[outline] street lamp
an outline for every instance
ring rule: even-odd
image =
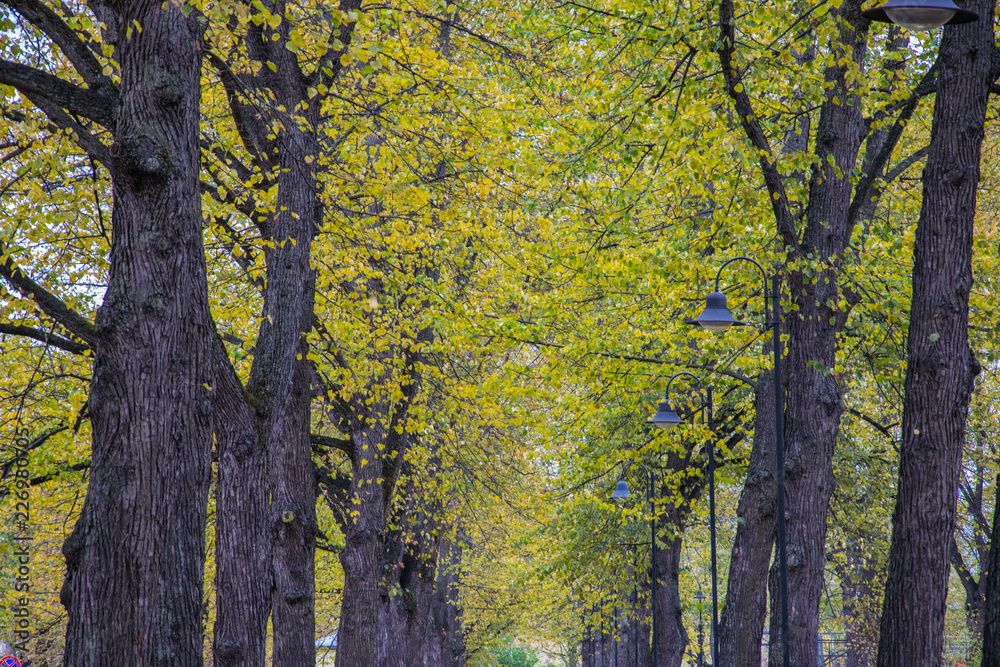
[[[710,438],[708,450],[709,470],[710,539],[712,590],[711,651],[714,666],[718,664],[718,616],[716,528],[715,493],[715,459],[714,454],[715,444]],[[664,401],[660,403],[657,413],[647,422],[663,429],[671,428],[683,422],[670,403],[670,386],[675,379],[681,376],[688,376],[696,381],[698,393],[705,392],[702,407],[706,409],[706,420],[710,432],[714,432],[712,387],[703,385],[697,376],[686,371],[682,371],[671,376],[668,380],[664,395]],[[711,317],[717,318],[711,322],[729,322],[726,328],[736,322],[725,306],[725,296],[714,294],[709,297],[716,311]],[[718,296],[722,297],[720,311],[719,304]]]
[[[699,585],[699,588],[695,597],[699,613],[699,623],[698,627],[699,635],[699,647],[697,663],[697,667],[704,667],[703,635],[704,631],[702,614],[703,612],[703,603],[705,598]]]
[[[638,465],[646,471],[648,480],[647,487],[647,496],[650,509],[651,557],[651,602],[652,618],[653,648],[652,653],[653,667],[658,667],[658,634],[656,618],[656,591],[657,587],[656,558],[656,517],[653,496],[653,487],[654,483],[652,471],[639,461],[631,461],[624,466],[621,474],[623,478],[625,474],[632,465]],[[611,498],[620,504],[625,503],[631,496],[628,484],[624,479],[620,479],[617,483]]]
[[[727,306],[725,295],[720,292],[720,279],[722,271],[730,264],[737,261],[746,261],[757,267],[763,277],[764,298],[772,303],[771,321],[765,321],[765,328],[772,329],[772,339],[774,374],[777,504],[776,528],[779,560],[779,582],[783,667],[789,667],[790,662],[789,645],[787,579],[787,561],[785,531],[784,453],[783,448],[783,403],[781,369],[781,358],[782,354],[780,332],[781,317],[780,306],[780,275],[771,275],[771,288],[769,292],[767,273],[761,264],[746,256],[740,256],[728,260],[722,264],[717,273],[714,292],[707,297],[705,309],[694,322],[711,331],[726,331],[731,325],[741,324],[734,319]]]
[[[960,8],[951,0],[889,0],[884,4],[862,12],[863,16],[874,21],[894,23],[910,31],[930,31],[945,25],[972,22],[979,18],[977,13]]]

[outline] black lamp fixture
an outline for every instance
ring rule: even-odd
[[[617,482],[615,490],[610,497],[620,504],[624,504],[627,500],[631,498],[631,493],[627,481],[621,480]]]
[[[647,423],[662,429],[667,430],[684,422],[678,415],[669,400],[669,396],[665,395],[664,399],[659,405],[657,412]]]
[[[693,321],[705,329],[714,332],[726,331],[729,327],[735,325],[739,326],[744,324],[734,318],[728,308],[726,295],[717,291],[707,295],[705,310]]]
[[[977,13],[960,8],[951,0],[889,0],[886,3],[863,12],[863,16],[873,21],[894,23],[910,31],[929,31],[943,26],[971,22],[979,18]]]

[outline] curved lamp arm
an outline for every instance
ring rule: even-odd
[[[701,398],[701,405],[699,409],[707,409],[709,422],[712,418],[712,406],[711,387],[704,384],[698,376],[686,371],[680,371],[669,378],[664,394],[664,399],[660,404],[655,415],[648,423],[662,429],[667,429],[675,426],[683,422],[676,412],[670,400],[670,386],[675,379],[681,376],[688,376],[695,380],[696,384],[695,389]]]
[[[745,261],[754,265],[760,272],[763,278],[764,296],[765,300],[772,300],[777,314],[779,302],[779,278],[777,274],[771,277],[772,287],[768,290],[768,279],[767,272],[761,264],[747,256],[738,256],[724,262],[717,272],[715,283],[715,291],[707,297],[705,309],[693,322],[699,324],[706,329],[719,332],[724,331],[731,326],[745,324],[734,319],[728,307],[726,295],[719,291],[722,271],[730,264],[737,261]],[[773,327],[780,317],[776,316],[774,322],[765,321],[765,327]]]
[[[695,380],[697,384],[696,388],[700,395],[704,395],[706,386],[699,377],[687,371],[681,371],[676,373],[669,378],[664,393],[665,400],[669,400],[669,393],[672,382],[680,376],[687,376]]]
[[[652,470],[640,461],[635,460],[624,463],[621,473],[620,478],[624,477],[630,467],[634,465],[640,466],[647,474],[648,481],[647,490],[650,501],[652,501],[652,492],[654,481]],[[615,496],[613,493],[613,498],[616,500],[627,498],[629,496]],[[627,482],[625,489],[627,492]],[[616,494],[618,490],[616,487]]]
[[[755,260],[747,256],[738,256],[728,260],[722,264],[717,272],[715,283],[715,291],[720,293],[720,280],[722,272],[729,264],[739,261],[744,261],[749,262],[758,268],[762,276],[764,289],[765,298],[770,298],[768,286],[768,276],[766,271],[762,265]]]

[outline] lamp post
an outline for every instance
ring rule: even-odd
[[[952,0],[889,0],[884,4],[862,12],[863,16],[873,21],[894,23],[910,31],[929,31],[945,25],[972,22],[979,18],[977,13],[959,8]]]
[[[639,667],[639,640],[638,603],[639,599],[638,594],[638,550],[636,550],[634,585],[634,599],[633,610],[634,614],[633,625],[633,643],[634,649],[635,667]]]
[[[783,666],[790,667],[788,616],[787,576],[787,561],[785,531],[784,453],[783,448],[783,401],[781,371],[781,359],[782,353],[780,333],[781,316],[780,307],[780,276],[776,274],[770,277],[771,289],[768,289],[768,275],[762,265],[745,255],[726,260],[719,269],[715,281],[715,291],[707,297],[705,310],[693,321],[709,331],[723,332],[733,325],[740,325],[728,309],[726,296],[719,291],[721,273],[730,264],[737,261],[746,261],[757,267],[763,278],[764,300],[771,300],[772,310],[771,320],[765,322],[765,328],[772,329],[772,339],[774,374],[777,506],[776,532],[777,536],[779,564],[779,589],[781,624],[781,638]]]
[[[620,624],[618,622],[618,606],[616,603],[614,612],[615,626],[615,634],[611,638],[615,645],[615,667],[618,667],[618,629]]]
[[[708,449],[709,476],[710,542],[712,590],[712,609],[710,649],[714,666],[718,664],[718,610],[715,492],[715,442],[710,439]],[[670,386],[675,379],[681,376],[687,376],[695,380],[699,393],[704,392],[702,407],[706,409],[707,424],[710,432],[714,432],[712,388],[703,384],[698,377],[691,373],[683,371],[671,376],[668,380],[664,395],[664,401],[660,403],[657,413],[647,422],[662,429],[669,429],[683,422],[674,409],[670,401]]]
[[[703,602],[705,598],[699,585],[699,588],[695,597],[699,613],[699,624],[698,628],[699,634],[699,646],[697,662],[697,667],[704,667],[704,653],[703,649],[704,645],[704,638],[703,636],[704,632],[702,613],[703,615]]]
[[[651,559],[651,601],[653,641],[652,646],[652,667],[658,667],[658,634],[656,618],[656,594],[657,584],[656,561],[656,518],[653,497],[653,487],[654,483],[652,471],[640,462],[633,461],[626,464],[622,471],[622,478],[632,465],[638,465],[646,471],[648,480],[647,487],[647,496],[650,509]],[[631,496],[628,484],[624,479],[620,479],[617,483],[611,498],[620,504],[628,500]]]

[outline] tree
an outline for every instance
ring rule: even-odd
[[[82,149],[111,172],[113,183],[112,239],[108,287],[94,325],[21,270],[8,254],[0,271],[4,279],[60,325],[67,334],[93,348],[94,368],[87,408],[94,436],[89,489],[80,519],[63,547],[68,568],[61,599],[69,612],[65,664],[78,664],[201,665],[201,603],[207,494],[211,467],[211,417],[209,387],[213,379],[210,317],[201,234],[198,131],[200,88],[200,24],[178,5],[147,2],[95,4],[105,24],[106,45],[113,46],[118,71],[79,36],[59,11],[35,1],[10,1],[4,4],[57,47],[71,70],[59,76],[9,60],[0,61],[0,83],[14,87],[48,117],[49,123],[72,134]],[[95,134],[107,130],[112,141],[107,146]]]
[[[939,665],[943,642],[944,616],[955,517],[957,492],[969,401],[979,366],[968,340],[969,295],[972,287],[973,232],[988,95],[996,74],[993,68],[995,45],[993,24],[994,2],[970,3],[970,8],[985,19],[962,26],[946,26],[942,35],[931,141],[923,177],[923,199],[914,252],[913,289],[909,332],[898,488],[877,662],[880,667],[911,665]]]

